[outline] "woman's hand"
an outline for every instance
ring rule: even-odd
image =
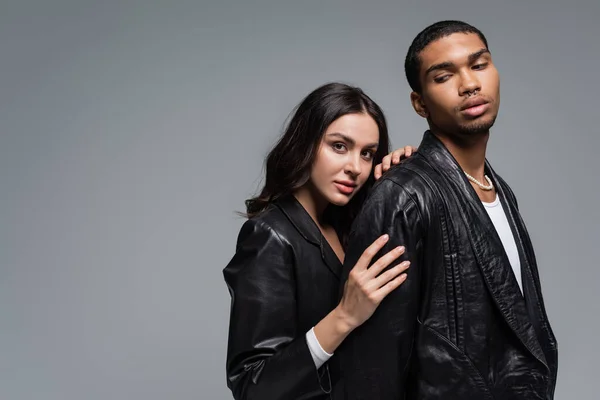
[[[348,324],[348,328],[352,330],[364,323],[374,312],[382,300],[391,292],[403,283],[407,276],[403,273],[409,266],[411,262],[405,261],[382,273],[381,272],[406,251],[401,245],[382,256],[369,268],[371,260],[384,246],[389,239],[388,235],[383,235],[367,248],[351,271],[345,285],[343,295],[338,307],[342,319]]]
[[[374,176],[377,181],[386,171],[390,169],[392,165],[400,164],[400,161],[409,157],[415,152],[417,152],[418,148],[411,146],[405,146],[394,151],[383,158],[382,163],[375,166],[374,172]]]
[[[383,235],[366,249],[350,272],[348,279],[345,284],[342,298],[338,306],[320,321],[313,329],[321,348],[328,353],[333,353],[350,332],[370,318],[382,300],[391,292],[404,282],[406,278],[405,270],[411,265],[407,260],[382,273],[383,270],[404,253],[405,249],[401,246],[394,249],[382,256],[369,268],[372,259],[385,245],[389,239],[388,235]]]

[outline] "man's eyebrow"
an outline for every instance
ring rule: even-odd
[[[438,63],[431,66],[426,70],[425,75],[426,76],[432,72],[438,70],[443,69],[447,69],[454,66],[454,63],[450,62],[447,61],[447,62]]]
[[[489,50],[486,48],[484,48],[472,54],[468,57],[470,63],[475,61],[483,55],[486,54],[491,54]]]
[[[443,69],[447,69],[456,65],[451,62],[448,61],[436,64],[431,66],[426,70],[425,75],[426,77],[430,73],[437,70]],[[469,63],[473,62],[485,54],[491,54],[487,48],[482,49],[468,56]]]

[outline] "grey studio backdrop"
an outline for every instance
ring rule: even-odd
[[[0,398],[4,400],[230,399],[224,373],[229,301],[221,271],[232,255],[242,219],[234,215],[260,184],[263,158],[277,137],[289,112],[302,97],[318,85],[335,80],[359,85],[381,104],[387,114],[394,146],[418,143],[426,124],[410,108],[402,61],[410,41],[424,26],[441,19],[463,19],[481,28],[487,36],[502,79],[502,106],[490,143],[488,158],[515,190],[537,252],[548,312],[559,340],[560,364],[556,399],[597,399],[599,346],[597,335],[600,325],[595,305],[600,291],[597,254],[599,235],[598,121],[600,5],[597,1],[222,1],[3,1],[0,6]]]

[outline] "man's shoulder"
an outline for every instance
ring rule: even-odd
[[[410,193],[415,192],[430,192],[431,185],[437,181],[437,173],[425,158],[417,153],[413,156],[403,161],[399,164],[394,166],[384,174],[376,186],[382,186],[391,188],[395,187],[396,191],[406,191]]]
[[[417,210],[418,215],[428,215],[435,209],[439,199],[438,190],[433,189],[437,180],[435,170],[430,166],[424,158],[415,155],[410,158],[393,167],[385,173],[373,187],[366,203],[364,207],[383,207],[387,209],[401,210],[404,212],[411,210]]]

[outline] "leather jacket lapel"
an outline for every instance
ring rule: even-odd
[[[283,212],[303,237],[309,242],[319,247],[322,259],[332,273],[339,279],[341,274],[342,264],[329,244],[324,237],[316,224],[304,208],[297,200],[294,196],[291,195],[279,200],[275,203]]]
[[[484,278],[487,287],[495,303],[504,319],[530,352],[543,364],[547,366],[545,357],[529,318],[525,302],[511,268],[506,252],[491,220],[479,198],[454,158],[441,142],[431,132],[426,132],[422,143],[419,148],[419,152],[429,160],[431,164],[446,180],[454,199],[449,199],[457,204],[469,237],[471,247]],[[493,179],[501,200],[506,204],[506,198],[498,181]]]

